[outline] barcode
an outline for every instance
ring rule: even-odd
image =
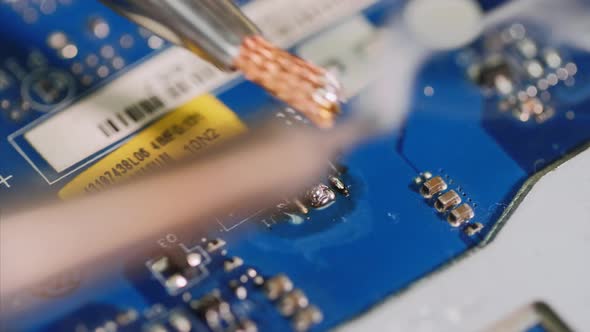
[[[128,106],[121,111],[115,113],[110,117],[98,124],[98,129],[107,137],[114,135],[133,124],[141,123],[151,118],[165,109],[165,104],[158,96],[151,96],[150,97],[143,99],[138,102]]]

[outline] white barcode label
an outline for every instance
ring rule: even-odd
[[[92,94],[63,110],[38,120],[10,136],[9,140],[15,147],[51,185],[70,173],[99,157],[98,153],[127,137],[167,111],[182,105],[198,95],[221,86],[237,76],[223,73],[187,51],[178,47],[172,47],[154,56]],[[290,47],[296,42],[345,17],[350,16],[378,1],[375,0],[256,0],[244,6],[244,11],[261,29],[266,37],[282,47]],[[28,142],[55,171],[55,175],[49,175],[34,163],[18,145],[16,138],[23,135]]]

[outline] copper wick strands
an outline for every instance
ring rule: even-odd
[[[289,53],[273,45],[258,35],[245,37],[241,46],[239,54],[234,61],[234,66],[243,72],[247,79],[260,85],[276,97],[302,113],[320,128],[331,128],[334,124],[335,118],[339,115],[342,98],[341,86],[332,74],[327,71]]]

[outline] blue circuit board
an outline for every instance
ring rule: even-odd
[[[349,197],[339,194],[333,204],[324,209],[312,209],[307,215],[276,218],[272,215],[221,218],[221,230],[206,234],[162,234],[171,255],[200,253],[204,269],[192,271],[188,286],[173,290],[165,284],[170,271],[154,270],[160,253],[122,252],[119,270],[98,281],[82,273],[65,276],[61,283],[27,293],[21,301],[51,303],[6,320],[6,329],[18,331],[91,331],[101,327],[104,331],[180,331],[189,324],[193,331],[234,331],[252,324],[260,331],[307,330],[322,332],[361,314],[388,296],[400,292],[479,245],[484,245],[495,231],[518,191],[531,176],[575,151],[588,146],[590,139],[590,55],[577,50],[546,45],[533,28],[527,38],[541,50],[555,51],[561,62],[554,67],[544,63],[542,55],[531,58],[519,53],[518,41],[501,48],[502,59],[491,58],[482,39],[467,48],[435,56],[425,64],[416,80],[411,110],[402,128],[361,147],[340,159],[337,174],[348,187]],[[0,35],[0,208],[5,212],[30,204],[32,198],[56,199],[59,189],[133,134],[121,139],[64,176],[44,178],[33,153],[17,149],[24,141],[18,132],[65,109],[169,48],[168,44],[93,1],[71,0],[39,1],[1,1],[0,18],[7,33]],[[262,112],[300,119],[256,85],[237,78],[214,90],[214,94],[246,123],[256,120]],[[313,33],[315,37],[355,17],[375,28],[383,25],[387,15],[399,5],[390,1],[377,1],[345,16]],[[448,213],[439,213],[433,206],[439,195],[452,189],[474,215],[458,227],[448,224]],[[510,94],[488,77],[501,74],[512,80],[514,90],[523,89],[526,95]],[[441,179],[447,188],[427,199],[420,189],[433,179]],[[544,70],[544,78],[531,78],[524,66],[534,59]],[[290,310],[287,295],[304,296],[309,304]],[[295,54],[302,50],[311,36],[305,36],[290,47]],[[217,313],[219,325],[214,325],[207,317],[211,309]],[[272,287],[279,287],[275,297]]]

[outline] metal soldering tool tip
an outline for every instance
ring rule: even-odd
[[[340,83],[327,71],[289,53],[275,46],[259,35],[244,37],[239,53],[234,62],[234,66],[243,72],[247,79],[260,85],[276,97],[301,112],[319,127],[326,128],[332,127],[335,119],[340,112],[340,102],[342,98]]]

